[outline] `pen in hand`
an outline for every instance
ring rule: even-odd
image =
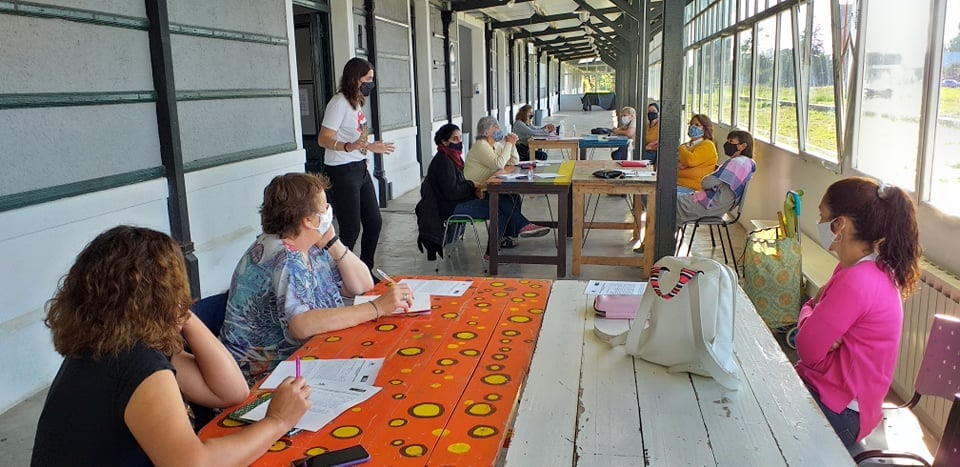
[[[378,275],[392,285],[394,285],[397,283],[392,278],[383,271],[382,270],[378,268],[376,271]]]
[[[301,360],[300,356],[296,356],[295,367],[295,377],[300,379],[301,375]]]

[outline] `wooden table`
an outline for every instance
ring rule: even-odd
[[[303,358],[387,357],[374,385],[384,388],[377,395],[342,414],[318,432],[305,432],[278,441],[254,465],[289,466],[292,460],[361,443],[372,456],[371,465],[492,465],[501,453],[535,346],[551,286],[550,280],[443,277],[452,280],[472,280],[473,284],[462,297],[433,297],[432,315],[419,317],[387,317],[349,329],[315,336],[296,353]],[[225,435],[237,430],[238,424],[226,418],[229,409],[199,432],[202,439]],[[381,282],[374,293],[381,293],[388,287]]]
[[[582,135],[579,140],[579,160],[588,160],[587,153],[587,149],[605,148],[610,149],[623,148],[628,151],[632,144],[632,138],[628,138],[624,136],[609,136],[588,134],[590,135]],[[604,159],[610,159],[605,157]]]
[[[493,176],[487,182],[486,188],[489,195],[489,212],[490,226],[488,239],[489,259],[489,274],[497,275],[499,263],[556,264],[558,277],[566,277],[566,241],[568,233],[571,175],[574,170],[575,161],[565,161],[558,165],[553,164],[535,169],[537,173],[556,173],[560,176],[556,178],[527,180],[526,179],[508,180]],[[499,194],[515,194],[526,195],[533,194],[558,195],[558,220],[554,222],[537,221],[536,224],[556,227],[556,255],[506,255],[499,251],[497,235],[492,233],[499,232]]]
[[[567,137],[543,139],[537,139],[531,136],[527,143],[531,154],[535,154],[535,150],[542,149],[546,150],[551,149],[559,149],[565,159],[574,160],[579,151],[579,145],[580,139],[576,137]]]
[[[579,275],[582,264],[622,266],[642,266],[644,276],[648,276],[653,263],[653,249],[655,234],[656,176],[603,179],[592,176],[595,171],[603,169],[625,170],[614,161],[577,161],[572,177],[573,219],[573,275]],[[584,256],[582,250],[585,229],[610,229],[615,230],[632,229],[634,241],[640,238],[640,220],[643,213],[642,195],[648,196],[643,240],[645,254],[641,256],[631,252],[626,255],[612,256]],[[633,212],[634,222],[587,222],[585,218],[585,198],[592,194],[602,195],[606,194],[629,195],[633,197]],[[652,172],[652,168],[625,169]]]
[[[666,466],[853,466],[853,461],[741,289],[736,302],[735,354],[742,370],[740,390],[727,390],[711,379],[684,373],[668,374],[663,367],[627,356],[622,346],[613,348],[594,337],[593,297],[583,295],[586,281],[555,281],[518,411],[512,438],[505,460],[507,466],[591,466],[595,465]]]

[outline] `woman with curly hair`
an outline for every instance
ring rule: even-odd
[[[50,388],[38,424],[31,465],[246,465],[258,458],[308,410],[310,389],[303,378],[288,378],[276,389],[265,419],[233,435],[201,442],[194,432],[184,404],[185,400],[211,407],[224,407],[241,403],[250,392],[235,362],[216,338],[189,309],[191,299],[183,258],[177,243],[165,234],[145,228],[118,226],[99,235],[81,252],[48,305],[47,325],[51,330],[55,348],[65,358]],[[192,353],[184,351],[184,343],[188,344]]]
[[[890,386],[896,364],[903,319],[902,302],[913,290],[919,275],[920,246],[915,208],[911,199],[902,189],[865,178],[854,177],[837,181],[828,188],[819,205],[820,219],[817,229],[821,246],[837,255],[840,261],[831,277],[815,297],[803,305],[799,316],[796,346],[799,359],[795,367],[839,437],[848,447],[867,436],[882,421],[881,407]]]

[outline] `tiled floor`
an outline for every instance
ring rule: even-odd
[[[417,189],[391,201],[383,211],[383,231],[377,253],[377,266],[392,275],[433,275],[438,263],[429,261],[416,248],[417,226],[414,208],[420,196]],[[0,415],[0,464],[16,466],[28,465],[33,442],[35,427],[45,396],[45,390]],[[468,231],[467,241],[450,246],[440,269],[440,275],[483,275],[484,265],[472,237],[472,231]],[[629,232],[595,232],[589,234],[585,249],[593,254],[634,255]],[[563,121],[566,128],[577,127],[581,133],[595,127],[611,127],[614,121],[614,113],[609,111],[576,112],[551,116],[546,121]],[[636,267],[584,266],[579,279],[640,280],[642,271]],[[557,278],[555,266],[506,264],[500,266],[500,275],[507,277]],[[629,216],[624,197],[604,196],[598,199],[597,219],[622,220]],[[551,211],[556,216],[555,198],[549,208],[543,196],[524,199],[523,212],[532,220],[549,219]],[[517,251],[547,254],[555,250],[552,234],[543,237],[521,239]],[[720,248],[711,246],[710,237],[705,230],[700,230],[691,254],[722,259]],[[730,229],[737,256],[743,246],[744,230],[738,226]],[[605,152],[598,151],[592,156],[598,159],[607,157]],[[481,227],[481,241],[486,243],[486,234]],[[567,244],[568,252],[572,251],[569,238]],[[568,263],[568,274],[572,266]]]

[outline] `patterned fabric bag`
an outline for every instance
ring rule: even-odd
[[[795,324],[803,299],[801,252],[797,227],[800,210],[800,200],[803,193],[791,191],[786,196],[780,228],[770,228],[757,230],[747,234],[743,260],[743,288],[753,303],[757,311],[768,327],[774,329],[788,327]]]

